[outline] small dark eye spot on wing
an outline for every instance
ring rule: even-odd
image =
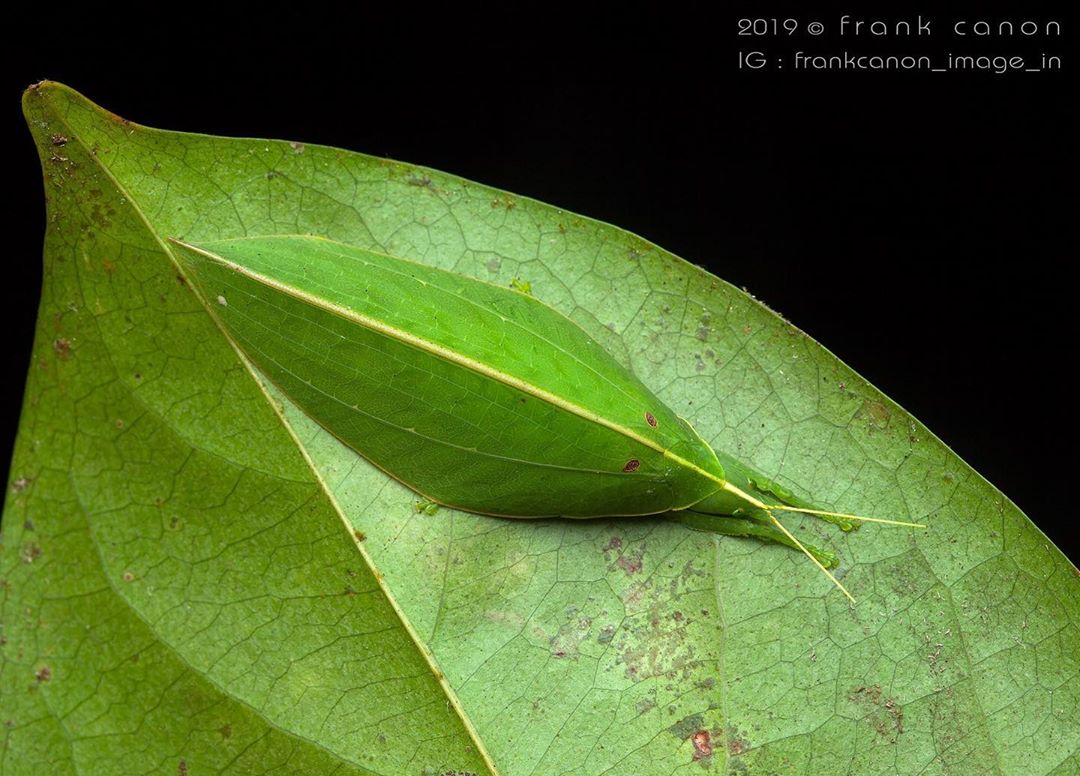
[[[640,466],[640,461],[637,459],[631,459],[623,466],[623,471],[629,473],[636,471]]]
[[[655,417],[652,413],[647,411],[645,414],[645,418],[650,427],[656,428],[658,425],[657,419]]]

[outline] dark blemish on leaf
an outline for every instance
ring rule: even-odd
[[[752,331],[752,326],[748,324],[743,327],[743,333],[749,335]]]
[[[704,728],[704,721],[701,714],[694,714],[680,720],[668,728],[668,732],[676,738],[680,740],[686,740],[696,733]]]
[[[644,714],[656,707],[656,703],[654,699],[646,697],[641,699],[636,703],[635,707],[639,715]]]
[[[708,340],[711,329],[707,325],[703,325],[698,328],[695,336],[701,341],[704,342]]]
[[[51,139],[52,145],[56,147],[60,147],[64,146],[68,142],[68,138],[63,135],[58,133],[51,134]]]
[[[35,529],[35,525],[31,519],[28,518],[24,521],[23,526],[24,530],[32,533]]]
[[[37,682],[40,683],[44,683],[50,681],[52,677],[51,669],[47,666],[42,666],[34,675]]]
[[[53,349],[62,360],[67,360],[71,354],[71,345],[70,341],[64,338],[59,338],[53,341]]]
[[[305,143],[293,141],[289,143],[290,147],[295,154],[302,154],[305,150]]]
[[[656,428],[658,425],[657,419],[655,417],[652,413],[647,411],[645,414],[645,418],[650,427]]]
[[[601,644],[607,644],[611,642],[616,631],[616,627],[612,625],[608,625],[601,629],[597,637],[597,642]]]
[[[630,473],[634,472],[638,470],[640,466],[640,461],[636,459],[631,459],[623,466],[623,472]]]
[[[353,536],[354,534],[354,539],[358,542],[364,542],[367,538],[365,533],[359,530],[355,530]]]
[[[501,267],[501,259],[497,258],[493,258],[485,263],[485,266],[489,272],[493,273],[497,273]]]
[[[33,542],[23,547],[21,554],[21,559],[23,563],[29,565],[42,556],[43,552],[40,546]]]
[[[177,273],[176,278],[179,285],[183,287],[187,287],[187,282],[185,278],[181,275]]]
[[[223,739],[231,738],[232,734],[232,729],[230,724],[226,724],[217,730],[221,735]]]
[[[638,573],[642,570],[643,562],[644,548],[640,545],[630,554],[622,554],[615,563],[629,575],[633,575]]]
[[[896,742],[898,735],[903,734],[903,721],[904,713],[902,708],[893,697],[883,698],[882,688],[878,685],[856,687],[848,697],[848,700],[869,707],[865,718],[879,735],[887,739],[892,743]]]
[[[612,536],[607,545],[605,545],[602,549],[603,552],[607,552],[613,550],[619,550],[622,546],[622,542],[621,537],[617,536]]]
[[[417,176],[413,175],[406,179],[407,184],[410,185],[425,188],[433,188],[432,180],[426,176]]]
[[[129,583],[135,580],[135,575],[131,572],[127,570],[122,577],[124,582],[128,582]]]
[[[701,729],[692,734],[691,739],[695,749],[694,757],[695,761],[712,755],[712,748],[710,735],[707,730]]]
[[[188,772],[188,767],[185,759],[181,759],[178,764],[177,772],[177,776],[187,776]]]
[[[344,589],[342,594],[348,597],[353,597],[356,595],[356,591],[350,586],[346,586]]]
[[[749,749],[749,742],[741,732],[730,724],[727,728],[727,738],[728,742],[727,746],[729,753],[733,756],[737,756],[741,755]]]
[[[868,400],[864,401],[862,406],[859,412],[859,416],[865,418],[871,428],[879,430],[885,430],[889,427],[891,420],[891,413],[885,404],[879,401]]]
[[[26,477],[20,477],[13,481],[12,488],[13,492],[20,493],[26,489],[30,484],[32,480]]]

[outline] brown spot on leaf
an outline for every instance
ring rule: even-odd
[[[634,472],[638,470],[640,466],[640,461],[636,459],[631,459],[623,466],[623,472],[630,473]]]
[[[903,709],[897,702],[895,698],[889,697],[883,698],[882,688],[878,685],[856,687],[848,697],[848,700],[865,706],[867,713],[865,718],[878,734],[892,743],[895,743],[899,734],[903,733],[903,722],[904,714]]]
[[[51,141],[53,146],[57,147],[61,147],[65,145],[68,141],[67,137],[61,134],[57,133],[53,133],[51,136]]]
[[[177,776],[187,776],[188,772],[188,766],[185,759],[181,759],[178,764],[177,772]]]
[[[645,418],[650,427],[656,428],[658,425],[657,419],[655,417],[652,413],[647,411],[645,414]]]
[[[135,580],[135,576],[132,572],[128,571],[122,575],[123,581],[130,583]]]
[[[691,739],[695,749],[694,759],[696,760],[711,756],[713,751],[712,747],[710,733],[706,730],[699,730],[692,734]]]
[[[43,552],[40,546],[32,542],[22,548],[21,559],[24,564],[31,564],[36,560],[42,556]]]
[[[622,541],[621,537],[617,536],[612,536],[607,545],[606,545],[601,549],[605,552],[613,550],[619,550],[622,546]]]
[[[887,406],[881,402],[868,399],[864,401],[862,406],[859,412],[859,416],[865,418],[872,429],[884,430],[889,427],[891,419],[891,413]]]
[[[26,477],[18,477],[12,484],[12,490],[16,493],[20,493],[28,487],[32,480]]]
[[[642,570],[643,564],[644,547],[639,546],[631,554],[621,554],[615,563],[629,575],[633,575],[638,573]]]
[[[289,143],[290,147],[295,154],[302,154],[305,150],[305,143],[293,141]]]
[[[34,675],[37,682],[40,683],[44,683],[50,681],[52,677],[51,669],[47,666],[42,666]]]
[[[750,749],[750,743],[743,731],[733,725],[728,725],[725,732],[725,736],[727,743],[727,749],[730,755],[734,757],[738,757]]]
[[[53,349],[62,360],[67,360],[71,354],[71,345],[70,341],[64,338],[57,338],[53,343]]]
[[[366,535],[363,531],[357,530],[354,533],[354,537],[357,542],[362,542],[366,540]]]
[[[231,738],[232,734],[232,729],[230,724],[226,724],[217,730],[221,735],[223,739]]]

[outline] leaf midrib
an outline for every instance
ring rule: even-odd
[[[385,579],[365,549],[355,537],[345,514],[296,433],[262,383],[254,366],[238,349],[229,336],[225,337],[264,396],[269,406],[293,441],[312,474],[317,486],[327,499],[349,537],[369,569],[374,579],[443,691],[491,774],[498,776],[499,772],[473,723],[431,652],[425,645],[386,584]],[[68,132],[68,139],[77,143],[84,153],[111,182],[175,268],[185,278],[186,284],[206,310],[210,309],[207,301],[190,280],[176,257],[128,190],[85,142],[64,114],[57,110],[52,100],[42,99],[43,105]],[[218,685],[195,667],[190,668],[218,688],[224,695],[252,710],[270,727],[280,730],[283,734],[303,740],[309,740],[297,732],[281,728],[262,712]],[[182,663],[192,665],[170,644],[161,638],[157,631],[127,599],[120,596],[130,609]],[[37,88],[65,91],[65,86],[43,81]],[[320,744],[315,744],[336,758],[362,768],[366,767],[350,761]],[[86,510],[77,494],[77,502],[86,520]],[[104,570],[105,566],[95,540],[95,549]],[[101,112],[100,108],[94,104],[90,109]],[[135,129],[142,129],[140,125],[131,124]],[[109,581],[115,593],[121,595]]]

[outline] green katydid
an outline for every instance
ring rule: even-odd
[[[779,510],[813,514],[849,530],[857,520],[914,525],[816,509],[729,455],[717,451],[570,319],[524,292],[318,237],[294,235],[244,238],[191,245],[174,240],[177,258],[216,320],[241,352],[312,418],[375,465],[436,503],[472,512],[507,517],[586,517],[669,514],[688,525],[722,534],[755,537],[800,549],[849,597],[849,593],[827,569],[838,564],[833,554],[802,544],[772,513]]]

